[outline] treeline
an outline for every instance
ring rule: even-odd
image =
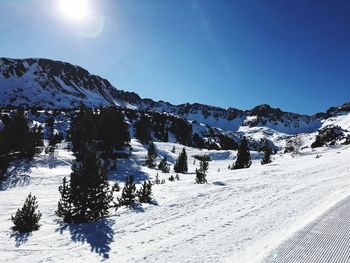
[[[5,174],[10,163],[14,160],[23,158],[27,158],[32,159],[36,154],[40,153],[44,145],[43,140],[43,131],[41,125],[35,125],[31,127],[23,109],[18,109],[11,114],[13,115],[2,115],[1,120],[4,126],[0,133],[0,180],[4,178]]]

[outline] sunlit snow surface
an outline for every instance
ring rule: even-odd
[[[154,185],[154,196],[159,205],[146,205],[132,210],[123,208],[115,212],[111,210],[113,216],[95,223],[80,225],[65,225],[60,223],[54,213],[59,196],[57,189],[64,176],[69,176],[72,156],[62,145],[54,159],[44,155],[39,156],[29,165],[20,164],[17,168],[11,171],[11,179],[4,183],[0,192],[0,240],[1,262],[107,262],[259,262],[268,252],[330,207],[348,195],[350,188],[350,147],[322,148],[314,152],[310,150],[302,151],[301,156],[275,155],[272,164],[263,167],[257,159],[249,170],[234,171],[226,169],[236,154],[232,151],[210,151],[186,148],[189,156],[189,174],[180,175],[180,181],[171,182],[167,180],[165,185]],[[40,230],[28,235],[14,235],[10,229],[11,225],[10,216],[22,205],[25,198],[30,192],[37,196],[40,210],[43,214]],[[140,166],[146,154],[145,148],[136,141],[132,139],[133,154],[131,160],[117,160],[117,171],[110,173],[111,183],[122,179],[129,174],[134,174],[138,182],[147,179],[154,179],[157,171]],[[207,185],[196,185],[194,171],[199,161],[194,165],[192,155],[208,153],[211,159]],[[156,143],[160,156],[166,155],[172,163],[183,146],[171,143]],[[160,179],[167,179],[169,175],[160,174]],[[176,148],[176,154],[170,153],[174,144]],[[256,153],[252,153],[255,158],[260,156]],[[318,153],[321,157],[315,158]]]

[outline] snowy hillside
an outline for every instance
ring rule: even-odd
[[[257,159],[251,169],[228,171],[227,166],[231,164],[236,151],[207,151],[186,147],[189,157],[189,174],[180,175],[180,181],[171,182],[167,180],[169,176],[139,165],[144,161],[146,150],[137,140],[132,140],[133,153],[131,158],[117,160],[117,169],[109,175],[111,185],[116,180],[123,180],[127,174],[134,174],[138,182],[149,178],[154,181],[156,173],[160,173],[160,179],[165,179],[165,184],[154,185],[154,195],[157,205],[144,205],[136,210],[123,208],[114,213],[110,218],[94,223],[78,225],[61,225],[54,213],[59,197],[58,188],[64,176],[69,176],[73,158],[62,143],[54,158],[43,154],[36,158],[30,164],[14,167],[11,171],[11,178],[2,184],[0,195],[0,241],[2,262],[96,262],[100,261],[113,262],[259,262],[272,248],[341,199],[348,195],[350,188],[350,166],[348,159],[350,152],[350,147],[335,148],[322,148],[316,151],[304,150],[301,155],[293,158],[289,155],[275,155],[272,164],[263,167]],[[25,198],[30,192],[37,196],[40,210],[43,214],[40,230],[28,235],[13,234],[10,228],[11,224],[10,217],[23,202]],[[206,153],[212,158],[208,175],[208,184],[202,185],[194,184],[195,174],[194,155]],[[172,164],[183,146],[170,143],[156,143],[159,155],[166,156]],[[253,159],[261,158],[257,153],[253,153]],[[170,151],[174,145],[176,149],[175,154]]]
[[[150,99],[141,99],[137,94],[117,89],[106,80],[98,76],[90,74],[87,70],[67,63],[45,59],[14,59],[0,58],[0,65],[0,106],[37,106],[47,108],[75,108],[82,103],[92,107],[98,107],[102,105],[113,105],[135,109],[150,110],[160,112],[166,112],[177,115],[214,127],[229,131],[236,132],[242,127],[267,127],[274,131],[292,135],[300,133],[313,132],[321,127],[320,119],[315,117],[286,112],[266,105],[261,105],[249,110],[241,110],[233,108],[225,109],[196,103],[190,104],[173,105],[162,101],[156,102]]]

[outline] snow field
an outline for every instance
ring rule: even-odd
[[[233,163],[235,151],[207,151],[186,147],[189,158],[189,174],[180,175],[180,181],[171,182],[167,180],[164,185],[153,185],[154,195],[157,205],[144,205],[136,209],[121,208],[116,213],[113,209],[111,217],[94,223],[81,225],[62,225],[54,214],[59,197],[58,188],[64,176],[69,176],[73,156],[61,147],[55,160],[43,155],[34,160],[29,170],[19,172],[16,178],[27,173],[26,181],[14,180],[0,191],[0,241],[2,262],[100,262],[261,262],[268,252],[294,233],[316,218],[334,204],[347,196],[350,189],[350,165],[349,160],[350,148],[328,149],[323,148],[314,152],[310,151],[293,158],[289,155],[275,155],[272,165],[260,166],[259,154],[253,153],[254,160],[251,168],[238,171],[227,170],[228,165]],[[141,166],[148,151],[135,140],[132,140],[133,154],[131,158],[117,161],[117,169],[110,174],[111,184],[116,180],[121,181],[128,175],[134,175],[138,183],[148,179],[153,180],[158,172],[160,179],[167,179],[170,175]],[[10,229],[12,225],[10,218],[22,204],[26,196],[31,192],[37,196],[40,210],[43,214],[39,231],[34,232],[28,236],[14,235]],[[209,163],[208,185],[195,185],[195,168],[200,164],[193,165],[193,154],[207,154],[214,160]],[[159,155],[166,155],[169,162],[174,162],[182,148],[181,145],[170,143],[156,143]],[[174,144],[176,148],[176,154],[170,153]],[[320,154],[321,158],[316,159],[316,154]]]

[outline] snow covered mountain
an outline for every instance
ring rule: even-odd
[[[134,208],[121,207],[106,218],[95,222],[83,224],[62,224],[55,213],[63,178],[70,175],[75,158],[67,142],[59,143],[53,153],[44,151],[30,160],[19,159],[12,162],[7,170],[6,179],[0,183],[0,238],[3,262],[175,262],[229,262],[258,263],[268,256],[276,257],[280,243],[320,217],[341,200],[347,197],[350,189],[349,164],[350,146],[350,103],[330,108],[327,112],[309,116],[285,112],[265,104],[246,111],[233,108],[226,109],[200,104],[173,105],[166,102],[140,98],[137,94],[118,90],[106,80],[72,64],[42,59],[31,59],[17,60],[2,58],[0,62],[0,106],[39,106],[51,109],[76,107],[83,103],[89,106],[113,105],[129,108],[123,111],[130,126],[131,141],[129,147],[118,153],[121,157],[113,161],[107,178],[111,186],[118,182],[123,188],[126,176],[134,175],[138,190],[142,182],[160,180],[165,183],[153,185],[153,193],[156,204],[143,204]],[[168,174],[144,165],[149,146],[134,138],[135,123],[143,112],[137,110],[150,110],[146,114],[155,125],[157,117],[163,125],[161,131],[167,133],[168,140],[154,139],[158,154],[156,164],[165,158],[172,168],[184,146],[188,155],[188,174],[180,174],[179,180],[169,180],[179,174],[171,169]],[[10,218],[22,204],[30,192],[37,197],[42,216],[40,230],[27,234],[12,233]],[[43,128],[44,138],[48,139],[49,130],[66,133],[70,126],[74,110],[32,110],[25,112],[31,124],[38,124]],[[228,169],[237,157],[236,149],[224,148],[221,144],[233,144],[228,138],[237,143],[242,135],[248,136],[251,149],[252,165],[249,169],[234,170]],[[195,184],[195,174],[198,167],[198,157],[206,155],[210,158],[207,184]],[[268,139],[278,152],[272,155],[272,164],[261,165],[262,154],[256,145]],[[188,146],[175,135],[187,130],[192,141]],[[210,146],[218,144],[218,150],[214,147],[197,147],[194,142],[196,134]],[[7,116],[11,114],[11,109],[1,109],[0,115]],[[115,192],[115,198],[121,198],[121,192]],[[318,147],[310,147],[317,142]],[[174,130],[171,124],[179,128]]]
[[[0,87],[2,91],[0,95],[0,106],[39,106],[45,108],[73,108],[78,106],[82,103],[92,107],[97,107],[103,105],[113,105],[135,109],[151,110],[161,112],[166,112],[184,117],[189,120],[193,120],[210,126],[233,132],[239,132],[242,127],[264,127],[287,134],[295,134],[315,131],[322,126],[320,119],[328,114],[327,113],[316,116],[309,116],[286,112],[266,105],[261,105],[246,111],[233,108],[224,109],[217,107],[199,104],[187,104],[175,105],[162,101],[157,102],[150,99],[143,99],[135,93],[116,89],[109,81],[98,76],[90,74],[87,70],[67,63],[45,59],[16,59],[0,58]]]

